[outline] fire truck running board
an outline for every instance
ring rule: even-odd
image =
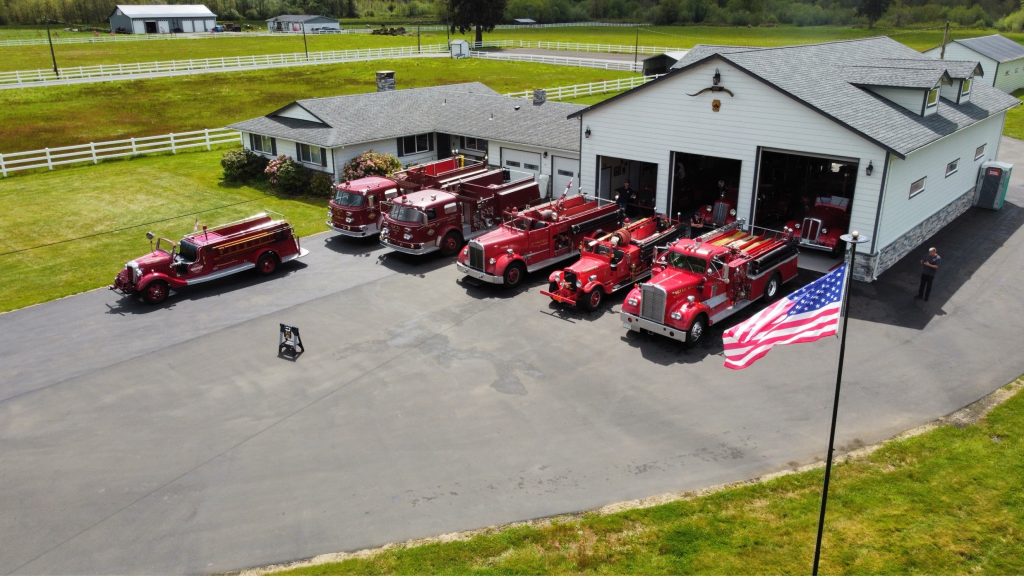
[[[187,280],[186,285],[190,286],[219,279],[242,271],[255,268],[255,264],[251,263],[244,263],[239,265],[221,270],[207,275]]]
[[[739,311],[753,303],[751,300],[745,300],[736,303],[714,315],[710,319],[710,323],[713,325],[722,319],[731,315]]]
[[[563,254],[535,263],[527,265],[527,271],[530,273],[544,268],[557,262],[573,258],[579,256],[579,250],[575,250],[568,253]]]

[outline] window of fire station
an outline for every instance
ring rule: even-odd
[[[408,136],[398,139],[398,156],[406,156],[433,151],[434,149],[434,142],[433,133],[425,133],[423,134]]]

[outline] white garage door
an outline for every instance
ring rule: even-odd
[[[188,33],[194,32],[194,24],[192,20],[186,19],[182,21],[183,32]]]
[[[503,167],[534,174],[539,176],[541,169],[541,154],[505,148],[501,148],[501,158]]]
[[[578,177],[579,164],[579,160],[555,156],[552,156],[552,194],[559,197],[565,190],[571,179],[573,188],[568,192],[575,193],[579,186],[579,175]]]

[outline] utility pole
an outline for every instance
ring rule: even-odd
[[[638,45],[640,25],[637,23],[636,30],[635,42],[634,61],[634,68],[637,64],[638,58]]]
[[[50,28],[51,21],[47,18],[46,23],[47,37],[55,76],[59,79],[60,75],[58,67],[56,62],[54,48],[51,37]]]
[[[942,43],[940,51],[940,59],[944,59],[944,55],[947,43],[948,43],[949,37],[950,22],[947,19],[945,26],[944,34]]]
[[[300,23],[302,31],[302,35],[304,44],[305,56],[306,61],[309,61],[308,47],[306,35],[306,29],[305,22]]]
[[[421,40],[420,29],[420,25],[417,25],[417,53],[421,53]]]

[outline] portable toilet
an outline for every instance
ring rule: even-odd
[[[1004,203],[1009,183],[1013,165],[1006,163],[994,161],[982,163],[976,187],[976,197],[975,206],[993,210],[1000,210]]]

